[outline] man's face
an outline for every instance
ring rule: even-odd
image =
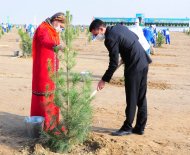
[[[135,25],[139,26],[139,22],[135,22]]]
[[[104,29],[105,28],[101,27],[98,29],[91,30],[93,31],[91,32],[95,37],[100,34],[104,34]]]

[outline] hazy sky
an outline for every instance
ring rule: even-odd
[[[46,18],[50,16],[59,11],[65,12],[66,10],[70,10],[74,17],[73,24],[89,24],[91,21],[93,16],[98,17],[135,17],[135,13],[144,13],[146,18],[147,17],[184,17],[182,18],[189,17],[190,19],[190,0],[130,0],[11,0],[0,0],[0,22],[6,22],[9,15],[10,22],[15,23],[34,23],[35,16],[38,24],[42,22]]]

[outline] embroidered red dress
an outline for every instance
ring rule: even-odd
[[[54,73],[58,70],[59,66],[59,60],[58,60],[56,55],[54,52],[53,47],[60,44],[60,41],[59,36],[55,29],[47,22],[43,22],[37,29],[34,36],[33,41],[32,49],[33,61],[32,87],[31,111],[31,116],[41,116],[45,117],[45,130],[52,130],[59,122],[59,109],[54,103],[53,98],[54,100],[54,95],[52,94],[48,97],[49,103],[47,101],[47,97],[45,97],[45,94],[48,90],[48,92],[52,92],[55,90],[55,86],[53,81],[52,80],[49,75],[48,68],[48,61],[50,61],[51,68]]]

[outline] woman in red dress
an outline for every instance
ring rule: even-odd
[[[62,50],[63,48],[60,44],[59,34],[64,26],[65,16],[64,18],[64,13],[56,13],[56,14],[52,16],[52,17],[45,20],[37,29],[34,35],[32,48],[33,62],[32,86],[32,90],[31,111],[31,116],[43,116],[45,119],[45,130],[51,130],[55,127],[56,127],[59,122],[59,108],[55,105],[54,101],[54,97],[53,93],[55,89],[55,87],[54,83],[50,77],[49,74],[48,70],[48,66],[51,65],[51,68],[54,74],[58,70],[59,66],[59,61],[55,52],[54,53],[54,48],[57,48],[58,50]],[[44,95],[48,92],[51,94],[48,98],[48,104],[47,101],[47,97]]]

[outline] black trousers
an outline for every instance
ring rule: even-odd
[[[123,128],[127,130],[130,129],[132,129],[132,123],[133,123],[136,111],[137,106],[138,107],[137,114],[137,118],[135,127],[140,130],[144,130],[147,120],[147,101],[146,97],[147,87],[147,82],[148,66],[141,71],[135,71],[135,70],[129,73],[126,73],[125,71],[125,89],[127,106],[125,111],[126,115],[126,119],[124,122]]]

